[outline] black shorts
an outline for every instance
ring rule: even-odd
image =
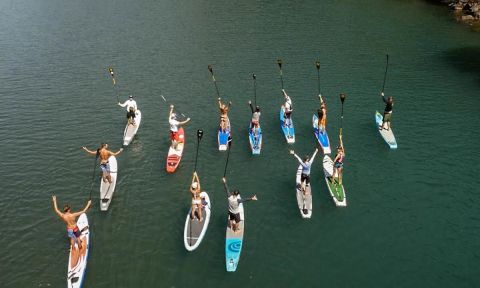
[[[305,179],[307,185],[308,184],[310,183],[310,176],[308,175],[306,175],[302,173],[301,176],[301,181],[302,183]]]
[[[240,217],[240,213],[235,214],[230,212],[229,210],[229,219],[231,220],[235,220],[235,223],[239,223],[241,221]]]
[[[135,112],[132,112],[128,111],[127,114],[127,118],[135,118]]]

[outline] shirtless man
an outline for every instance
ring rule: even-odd
[[[54,194],[52,197],[53,206],[54,210],[59,217],[67,226],[67,233],[71,244],[72,248],[76,242],[78,246],[77,250],[82,250],[82,241],[80,237],[81,233],[78,228],[76,222],[76,218],[87,211],[91,205],[91,200],[88,201],[84,209],[78,212],[72,213],[70,206],[66,204],[63,209],[64,213],[60,212],[57,205],[56,197]]]
[[[230,126],[228,115],[229,110],[232,103],[230,101],[228,104],[222,103],[221,98],[218,98],[218,101],[220,113],[220,126],[223,132]]]
[[[320,130],[324,130],[326,129],[326,125],[327,111],[326,104],[321,95],[319,95],[320,101],[321,102],[320,109],[317,110],[318,116],[318,129]]]
[[[259,105],[258,107],[257,105],[254,110],[254,108],[250,100],[248,103],[251,109],[252,114],[251,123],[251,128],[254,133],[255,136],[257,136],[257,131],[260,125],[260,122],[259,124],[261,114]]]
[[[81,148],[84,150],[88,153],[92,155],[97,155],[97,152],[98,153],[100,160],[100,167],[102,171],[102,178],[104,182],[107,182],[112,183],[110,172],[110,168],[108,160],[110,156],[116,156],[122,152],[124,148],[120,148],[120,150],[116,152],[115,153],[108,150],[107,151],[108,145],[109,144],[103,143],[102,143],[100,148],[96,151],[92,151],[88,149],[84,146]]]

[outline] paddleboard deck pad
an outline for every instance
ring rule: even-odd
[[[209,197],[206,192],[201,192],[200,195],[203,204],[202,211],[203,221],[199,221],[199,219],[195,216],[192,220],[191,215],[191,207],[188,213],[186,218],[184,232],[184,243],[185,247],[188,251],[192,251],[196,249],[200,244],[207,230],[210,218],[211,210],[211,205]]]
[[[82,248],[79,252],[78,260],[76,262],[73,256],[74,252],[74,249],[78,249],[78,244],[75,242],[74,247],[70,247],[69,259],[68,262],[67,283],[67,287],[72,288],[78,288],[82,286],[85,274],[89,252],[90,241],[90,237],[89,226],[87,217],[85,212],[78,217],[77,224],[78,228],[81,232],[79,238],[82,242]]]
[[[115,156],[110,156],[108,160],[110,168],[111,183],[103,181],[103,179],[101,179],[100,190],[100,210],[103,211],[107,211],[108,209],[114,194],[116,185],[118,170],[117,161]]]
[[[141,123],[141,120],[142,116],[141,111],[137,109],[135,113],[135,125],[127,123],[126,128],[125,126],[124,133],[123,144],[124,146],[128,146],[131,142],[136,134]]]
[[[381,124],[382,126],[383,119],[383,115],[376,111],[375,117],[376,125],[377,128],[380,134],[385,141],[389,146],[391,149],[395,149],[398,147],[397,144],[395,137],[391,128],[387,130],[388,129],[380,129]]]
[[[252,129],[252,125],[250,122],[249,131],[249,140],[250,146],[252,153],[252,155],[258,155],[261,153],[262,143],[262,131],[260,125],[259,126],[255,131]]]
[[[244,228],[245,221],[244,214],[243,204],[241,202],[239,206],[240,213],[240,217],[241,221],[238,224],[239,230],[235,231],[230,227],[230,221],[228,215],[227,216],[226,240],[225,247],[226,265],[226,269],[228,272],[232,272],[236,271],[238,265],[243,244]]]
[[[300,213],[303,219],[304,218],[311,218],[312,212],[312,200],[311,185],[306,186],[305,188],[305,192],[302,191],[301,186],[301,181],[302,165],[299,165],[296,175],[296,193],[297,201]]]
[[[291,144],[295,143],[295,134],[293,120],[291,117],[289,123],[286,123],[284,106],[282,104],[280,111],[280,126],[283,133],[287,141],[287,143]]]
[[[332,182],[333,176],[332,178],[333,172],[333,160],[327,155],[325,155],[323,159],[323,166],[325,177],[326,183],[333,200],[337,207],[338,206],[347,206],[347,203],[346,196],[343,184],[341,185],[335,181],[336,182]]]
[[[169,173],[174,173],[179,165],[182,157],[184,148],[185,140],[185,136],[183,127],[178,128],[178,138],[179,140],[176,148],[170,146],[167,157],[166,170]]]
[[[318,116],[314,114],[312,118],[312,123],[315,137],[322,148],[324,154],[330,154],[331,152],[331,148],[327,132],[325,129],[319,129],[318,124]]]

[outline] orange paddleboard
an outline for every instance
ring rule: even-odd
[[[167,157],[166,170],[169,174],[175,172],[181,160],[183,153],[184,146],[185,140],[184,130],[182,126],[181,128],[178,129],[178,138],[179,140],[176,146],[178,146],[176,148],[172,147],[169,148],[168,156]]]

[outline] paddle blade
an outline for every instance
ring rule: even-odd
[[[213,70],[212,65],[209,64],[208,66],[208,70],[211,71],[209,72],[213,74]]]
[[[253,80],[256,80],[256,76],[253,72],[252,76]]]
[[[282,64],[282,60],[280,59],[278,59],[277,62],[278,65],[281,70]]]
[[[315,63],[317,70],[321,69],[320,68],[320,62],[317,60]]]
[[[230,134],[228,137],[228,141],[227,141],[229,149],[230,149],[232,141],[232,138]]]
[[[346,96],[346,94],[342,93],[341,92],[340,97],[341,103],[343,104],[345,100]]]
[[[201,129],[197,130],[197,136],[199,140],[202,138],[203,134],[203,130],[199,130]]]

